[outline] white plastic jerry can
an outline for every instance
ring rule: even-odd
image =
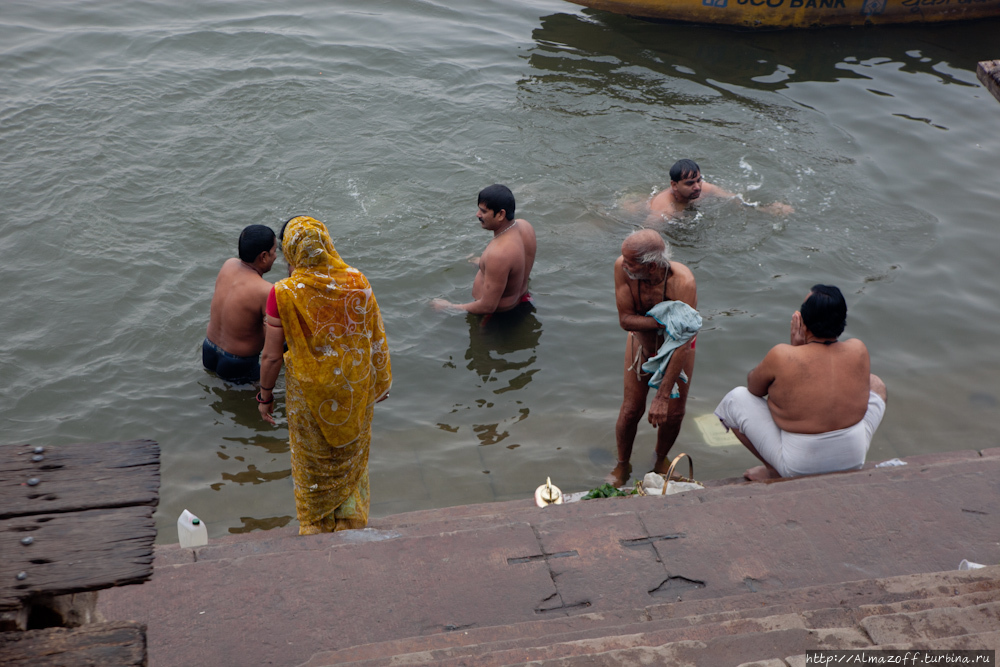
[[[177,524],[179,542],[181,547],[196,547],[206,545],[208,540],[206,526],[199,518],[185,509],[178,519]]]

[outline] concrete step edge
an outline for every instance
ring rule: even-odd
[[[825,585],[768,594],[750,593],[738,596],[650,606],[645,608],[574,616],[471,629],[463,632],[419,636],[356,646],[322,654],[345,661],[370,660],[388,656],[460,650],[464,647],[489,646],[499,651],[515,642],[531,645],[561,637],[568,641],[588,633],[599,633],[604,636],[613,633],[635,634],[638,629],[664,630],[763,617],[794,612],[802,614],[807,628],[820,629],[822,612],[833,613],[860,608],[844,604],[845,598],[855,604],[863,599],[864,591],[854,589],[873,582],[886,584],[889,589],[906,589],[892,594],[903,598],[890,604],[868,605],[871,609],[853,618],[851,625],[877,612],[896,613],[909,603],[928,608],[932,605],[953,606],[979,603],[979,598],[966,596],[1000,595],[1000,567],[996,567],[996,578],[987,578],[980,574],[946,572]],[[726,611],[712,611],[683,615],[683,608],[691,604],[704,608],[707,603]],[[943,580],[956,595],[949,598],[926,596],[940,593]],[[933,582],[925,587],[911,587],[915,582],[926,581],[929,576]],[[912,584],[908,590],[899,585],[906,582]]]
[[[825,631],[794,629],[759,635],[733,635],[715,638],[708,641],[679,641],[657,646],[646,646],[601,650],[599,645],[594,645],[594,651],[565,656],[556,656],[498,664],[491,667],[591,667],[620,667],[624,665],[670,665],[674,667],[696,667],[706,665],[731,665],[747,662],[758,662],[772,659],[776,656],[803,654],[809,649],[862,648],[870,645],[865,637],[856,631]],[[430,663],[437,667],[452,667],[447,663]]]
[[[929,641],[954,636],[992,631],[1000,627],[1000,600],[966,607],[926,609],[912,612],[900,612],[861,619],[860,624],[876,644],[884,644],[920,641]]]

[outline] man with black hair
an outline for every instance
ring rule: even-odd
[[[649,202],[650,216],[653,220],[674,216],[688,207],[697,199],[710,196],[728,198],[737,196],[715,185],[705,182],[702,178],[699,165],[690,159],[683,159],[676,162],[670,169],[670,186],[656,195]],[[761,210],[778,215],[785,215],[795,212],[790,205],[778,202],[761,207]]]
[[[858,339],[838,340],[846,325],[846,302],[838,287],[818,284],[814,286],[801,307],[792,317],[790,344],[777,344],[747,376],[747,386],[734,388],[720,403],[714,413],[764,465],[747,470],[744,477],[755,481],[862,468],[873,435],[881,421],[886,407],[887,391],[882,379],[870,373],[870,359],[866,346]]]
[[[484,315],[512,310],[520,304],[531,302],[528,283],[537,248],[535,232],[531,224],[523,219],[515,219],[515,200],[510,188],[496,183],[479,192],[476,216],[482,228],[493,233],[493,237],[479,258],[472,260],[479,267],[471,290],[474,301],[462,304],[455,304],[443,299],[434,299],[431,304],[438,310],[455,310]]]
[[[264,225],[251,225],[243,229],[238,242],[238,257],[227,259],[218,275],[210,309],[210,319],[202,349],[202,360],[206,369],[214,372],[222,379],[238,383],[257,382],[260,374],[259,355],[264,343],[264,316],[267,299],[272,285],[261,276],[272,268],[277,256],[277,243],[274,231]]]

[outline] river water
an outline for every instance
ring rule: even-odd
[[[203,517],[213,536],[295,523],[286,429],[261,423],[250,391],[228,385],[200,368],[200,350],[215,276],[243,226],[308,214],[328,223],[342,257],[368,275],[382,306],[392,353],[395,386],[377,410],[371,460],[372,514],[528,497],[547,476],[568,492],[593,488],[615,464],[614,424],[620,402],[624,334],[617,326],[611,270],[623,237],[637,225],[626,204],[661,189],[676,158],[693,157],[708,179],[752,202],[788,201],[796,213],[781,219],[735,201],[707,201],[661,230],[698,279],[703,328],[685,425],[674,451],[692,454],[697,479],[735,476],[756,462],[742,447],[712,446],[696,422],[776,343],[787,341],[789,317],[814,282],[839,284],[849,301],[848,335],[864,339],[890,394],[888,413],[873,442],[869,460],[993,446],[1000,413],[1000,357],[994,349],[1000,314],[1000,187],[1000,104],[975,80],[976,61],[1000,57],[1000,21],[955,25],[756,34],[642,22],[553,0],[369,1],[259,2],[5,1],[0,11],[0,171],[4,291],[1,297],[2,442],[43,444],[152,438],[163,448],[159,542],[175,541],[174,521],[184,507]],[[538,310],[518,321],[482,330],[474,318],[433,312],[429,299],[467,300],[474,270],[466,261],[490,240],[474,218],[477,190],[493,182],[508,183],[538,234],[538,258],[531,284]],[[654,433],[642,426],[632,460],[641,473],[651,464]],[[280,259],[269,279],[285,274]]]

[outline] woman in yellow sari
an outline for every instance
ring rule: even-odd
[[[369,282],[362,273],[346,264],[336,251],[324,224],[310,217],[300,216],[287,221],[280,239],[291,277],[277,282],[268,302],[258,401],[262,418],[273,424],[273,389],[284,359],[285,368],[286,406],[297,517],[302,535],[366,527],[369,508],[368,458],[374,404],[386,398],[391,384],[390,358],[381,315]]]

